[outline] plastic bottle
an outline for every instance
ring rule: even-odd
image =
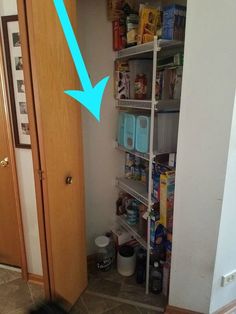
[[[143,284],[145,282],[146,274],[146,250],[145,250],[142,248],[140,248],[137,253],[136,266],[136,282],[139,284]]]
[[[156,294],[160,294],[162,291],[162,273],[159,266],[159,264],[156,260],[156,262],[154,262],[154,267],[151,272],[150,277],[150,289],[152,293]]]

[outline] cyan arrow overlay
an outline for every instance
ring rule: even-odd
[[[94,116],[100,122],[100,110],[103,96],[105,88],[109,79],[109,76],[105,77],[93,87],[90,80],[83,58],[78,44],[66,9],[64,4],[64,0],[54,0],[54,4],[60,21],[74,62],[81,84],[83,88],[83,91],[75,90],[68,90],[64,92],[79,102],[89,110]]]

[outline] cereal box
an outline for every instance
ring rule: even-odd
[[[161,222],[168,231],[168,232],[172,233],[173,223],[174,198],[175,184],[175,172],[173,171],[167,171],[169,172],[162,173],[160,177],[160,218]]]
[[[140,15],[138,33],[138,41],[137,39],[138,44],[146,43],[152,41],[157,32],[157,29],[161,23],[161,19],[160,10],[156,8],[146,6],[142,6],[140,11]]]

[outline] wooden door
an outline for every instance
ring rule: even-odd
[[[29,109],[31,129],[35,126],[37,135],[32,142],[32,148],[34,152],[34,165],[39,166],[42,174],[42,182],[43,208],[38,205],[39,216],[43,218],[43,223],[45,230],[46,243],[44,243],[42,234],[44,230],[42,224],[40,228],[42,249],[47,253],[47,263],[45,263],[44,272],[48,269],[49,277],[49,286],[52,296],[60,296],[72,304],[76,301],[87,285],[87,275],[85,233],[84,191],[82,138],[81,129],[81,107],[64,93],[64,89],[79,89],[77,74],[52,1],[44,0],[37,1],[33,0],[18,0],[19,20],[21,30],[26,32],[25,25],[27,25],[28,37],[20,35],[23,49],[23,57],[24,69],[29,59],[32,79],[31,93],[29,88],[30,78],[26,82],[26,95],[30,98],[32,93],[32,101],[27,101],[28,105],[35,107]],[[75,30],[77,17],[75,0],[69,0],[65,2],[72,23]],[[72,177],[72,184],[66,184],[67,177]],[[39,178],[35,168],[36,187]],[[39,153],[39,161],[35,162],[37,158],[35,151]]]
[[[0,123],[0,263],[15,266],[21,267],[21,248],[19,226],[17,216],[17,207],[18,205],[15,192],[14,179],[14,166],[11,154],[9,132],[8,134],[9,127],[7,118],[6,105],[4,101],[4,89],[2,59],[1,51],[0,54]],[[0,52],[1,50],[1,42],[0,44]]]

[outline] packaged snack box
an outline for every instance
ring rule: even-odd
[[[130,96],[130,81],[129,66],[128,62],[122,61],[118,61],[116,62],[115,63],[115,88],[115,92],[114,92],[116,100],[117,99],[128,99]]]
[[[162,37],[163,39],[172,40],[178,40],[183,41],[184,39],[185,28],[186,12],[186,7],[174,4],[164,7],[163,14],[163,28]]]
[[[170,171],[168,172],[162,173],[160,177],[160,218],[161,222],[164,226],[170,232],[172,232],[173,224],[173,219],[174,201],[175,181],[175,173],[174,171]]]
[[[125,48],[127,43],[126,36],[126,28],[125,19],[121,18],[116,20],[112,22],[113,28],[113,50],[116,51],[120,50]]]
[[[152,41],[153,41],[155,34],[156,36],[157,29],[161,24],[161,19],[160,10],[156,8],[146,6],[142,6],[140,10],[140,15],[138,33],[138,38],[137,43],[139,44],[146,43]]]
[[[125,3],[125,1],[123,0],[107,0],[107,17],[109,21],[113,21],[118,19],[123,16],[124,16],[123,7]]]

